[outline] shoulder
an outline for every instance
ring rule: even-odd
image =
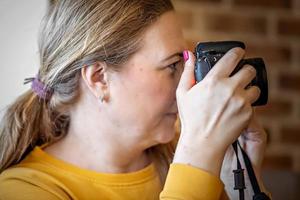
[[[8,200],[13,199],[17,199],[28,200],[35,199],[41,197],[46,200],[60,200],[65,199],[63,200],[71,199],[63,184],[61,184],[58,180],[47,174],[38,170],[24,167],[14,167],[7,169],[0,174],[0,199],[6,199]]]

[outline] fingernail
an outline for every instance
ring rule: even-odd
[[[186,50],[184,51],[183,52],[183,56],[185,63],[189,58],[189,54],[187,50]]]

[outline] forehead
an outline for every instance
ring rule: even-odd
[[[139,52],[139,55],[142,56],[154,58],[159,61],[173,54],[182,52],[185,48],[185,44],[181,28],[178,22],[179,21],[174,11],[169,11],[163,15],[146,30],[142,38],[142,46]]]

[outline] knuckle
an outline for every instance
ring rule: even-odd
[[[194,70],[194,62],[186,62],[184,65],[184,70],[191,71],[189,70]]]
[[[217,86],[215,85],[218,85],[219,80],[214,76],[210,76],[212,77],[207,77],[206,81],[205,79],[205,84],[208,89],[212,89],[213,88]]]
[[[222,86],[222,90],[224,94],[225,97],[230,98],[234,97],[235,91],[235,90],[230,84],[226,83],[225,82]]]
[[[218,80],[217,77],[213,76],[209,77],[207,80],[207,84],[212,86],[217,84]]]
[[[240,96],[236,96],[232,99],[234,99],[234,102],[237,108],[240,109],[244,108],[246,106],[247,102],[248,101],[244,100],[246,99]]]
[[[235,92],[235,89],[232,87],[229,86],[225,87],[227,95],[229,96],[233,96]]]

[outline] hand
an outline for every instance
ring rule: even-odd
[[[245,66],[234,75],[230,77],[230,75],[244,55],[244,51],[240,48],[234,48],[224,55],[201,82],[193,86],[195,57],[189,51],[189,60],[185,63],[185,67],[176,92],[179,114],[182,129],[173,162],[188,164],[201,168],[219,176],[222,163],[226,150],[239,136],[249,123],[252,115],[252,109],[251,105],[259,96],[260,90],[255,86],[245,89],[245,88],[255,76],[255,69],[250,66]]]
[[[254,113],[249,124],[242,134],[239,138],[239,141],[242,147],[245,151],[250,159],[258,182],[262,191],[268,194],[262,181],[261,172],[262,164],[266,146],[267,136],[266,132],[258,122],[256,117]],[[234,180],[233,173],[232,171],[237,168],[237,164],[236,157],[235,153],[232,147],[230,146],[227,151],[223,163],[221,173],[221,178],[225,186],[226,191],[230,199],[238,199],[238,191],[233,190]],[[245,170],[245,183],[247,189],[245,193],[245,199],[252,199],[253,192],[251,184],[247,173],[246,168],[243,162],[242,155],[239,154],[239,158],[241,162],[242,166]]]
[[[261,176],[261,170],[267,142],[267,135],[265,131],[261,125],[257,120],[255,113],[253,111],[253,115],[249,124],[245,130],[243,132],[239,139],[239,141],[242,147],[245,151],[249,157],[250,159],[256,174],[256,176]]]

